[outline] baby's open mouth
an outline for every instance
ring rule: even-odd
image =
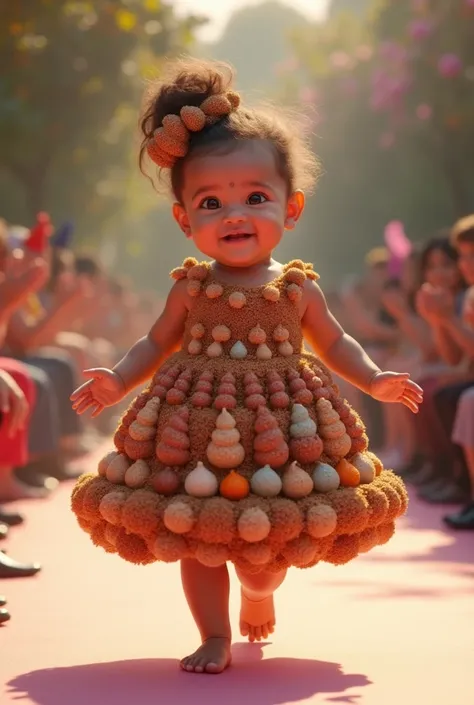
[[[251,233],[245,233],[241,232],[243,233],[233,233],[226,235],[223,239],[228,242],[235,241],[242,241],[250,239],[254,235]]]

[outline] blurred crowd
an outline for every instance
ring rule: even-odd
[[[54,231],[46,214],[39,214],[37,224],[32,229],[11,226],[0,220],[0,538],[5,540],[11,527],[24,523],[25,516],[8,509],[8,503],[17,500],[45,498],[62,482],[76,478],[85,471],[80,460],[101,443],[101,436],[110,434],[122,409],[109,409],[95,421],[77,415],[72,409],[70,395],[81,381],[81,371],[91,367],[112,367],[135,341],[146,333],[160,312],[161,302],[155,294],[133,292],[129,281],[108,273],[95,257],[85,253],[75,253],[71,245],[71,226],[67,224]],[[0,578],[30,576],[40,571],[40,564],[23,564],[0,549]],[[9,619],[5,598],[0,597],[0,623]]]
[[[101,443],[102,436],[112,433],[118,416],[124,409],[110,408],[93,421],[74,413],[69,397],[81,380],[81,371],[91,367],[112,367],[135,341],[145,335],[160,313],[163,304],[155,293],[136,294],[129,281],[109,273],[93,255],[75,252],[71,244],[71,229],[68,223],[54,231],[46,214],[39,214],[37,224],[30,230],[0,222],[0,538],[5,539],[11,527],[21,524],[25,517],[8,509],[9,501],[47,497],[61,482],[73,479],[82,473],[81,459]],[[354,336],[382,369],[409,372],[424,389],[425,400],[417,417],[400,404],[380,405],[343,381],[337,380],[344,395],[359,410],[366,421],[373,449],[377,449],[384,463],[407,480],[426,503],[459,505],[459,509],[443,517],[447,527],[474,530],[474,215],[459,220],[451,229],[419,247],[412,243],[394,268],[394,254],[389,247],[379,247],[366,254],[364,274],[347,282],[337,291],[327,293],[329,307],[348,333]],[[0,549],[0,578],[30,576],[41,570],[38,563],[23,564]],[[0,597],[0,623],[9,619],[5,598]]]
[[[381,368],[410,374],[424,389],[424,401],[416,417],[400,404],[378,404],[340,380],[340,387],[344,394],[365,417],[372,446],[377,445],[379,454],[385,466],[393,469],[416,488],[421,499],[432,504],[460,505],[462,509],[444,516],[444,523],[452,529],[474,529],[474,214],[457,221],[450,230],[435,237],[420,247],[413,245],[398,263],[398,272],[394,275],[394,253],[385,247],[376,248],[366,255],[364,276],[348,283],[337,293],[331,294],[330,306],[347,331],[355,337]]]

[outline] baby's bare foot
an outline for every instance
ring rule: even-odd
[[[275,613],[274,609],[273,594],[261,600],[257,601],[252,600],[247,597],[242,588],[241,595],[240,630],[242,635],[248,637],[249,642],[259,641],[268,638],[269,634],[273,633],[275,625]]]
[[[182,669],[188,672],[217,674],[222,672],[231,664],[231,648],[230,639],[225,637],[210,637],[191,655],[184,658],[180,663]]]

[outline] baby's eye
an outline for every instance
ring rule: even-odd
[[[220,208],[221,206],[220,200],[214,197],[208,197],[203,200],[200,205],[200,208],[202,208],[210,210],[214,210]]]
[[[258,192],[249,195],[247,202],[250,205],[256,205],[261,204],[268,200],[267,196],[265,196],[265,194]]]

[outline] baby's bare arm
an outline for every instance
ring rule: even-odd
[[[323,361],[329,367],[337,374],[363,391],[369,393],[371,380],[380,370],[364,351],[357,341],[347,334],[328,309],[324,295],[318,285],[312,280],[305,281],[304,295],[302,301],[302,324],[304,337]]]
[[[114,367],[114,371],[118,374],[123,381],[127,393],[140,384],[148,380],[164,360],[178,348],[183,336],[184,328],[190,302],[186,287],[187,281],[183,280],[176,283],[171,290],[164,309],[162,313],[146,336],[137,341],[118,364]]]

